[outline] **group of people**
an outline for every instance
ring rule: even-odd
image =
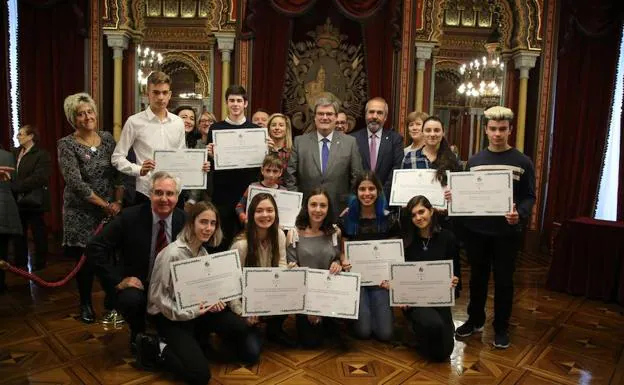
[[[266,338],[284,346],[318,347],[328,338],[346,346],[341,322],[334,319],[296,315],[297,339],[288,335],[282,327],[285,317],[242,317],[240,301],[205,303],[192,310],[180,310],[176,302],[168,263],[235,248],[244,267],[307,267],[325,269],[334,275],[352,268],[343,251],[344,241],[403,238],[406,261],[454,260],[454,276],[449,285],[458,286],[460,274],[459,241],[465,244],[471,269],[468,320],[455,331],[450,308],[402,308],[416,335],[419,352],[435,361],[447,360],[453,350],[454,336],[464,337],[483,330],[489,275],[493,268],[495,283],[494,346],[505,349],[510,343],[508,330],[513,298],[513,270],[523,222],[529,217],[535,199],[533,166],[529,158],[508,144],[514,112],[498,105],[485,111],[485,131],[489,146],[469,159],[465,168],[471,171],[505,169],[514,171],[514,210],[503,217],[448,218],[445,211],[435,209],[424,195],[415,196],[400,210],[388,207],[394,170],[404,168],[434,169],[442,186],[446,186],[446,173],[464,170],[444,136],[443,122],[437,117],[418,112],[408,114],[409,145],[394,129],[383,128],[389,113],[386,100],[376,97],[367,102],[365,112],[366,127],[349,134],[338,129],[340,106],[336,101],[319,97],[314,108],[314,130],[293,138],[290,119],[284,114],[258,110],[251,121],[246,119],[247,95],[244,88],[235,84],[226,90],[227,118],[218,122],[212,113],[202,112],[196,129],[194,108],[184,105],[172,113],[166,109],[171,95],[171,78],[159,71],[148,76],[148,107],[128,119],[116,144],[109,132],[98,130],[96,104],[87,93],[67,96],[64,106],[66,117],[76,131],[58,141],[59,164],[65,183],[63,206],[63,242],[67,255],[77,257],[86,253],[87,261],[77,276],[80,299],[80,317],[85,323],[96,320],[91,301],[91,286],[97,275],[106,291],[105,308],[119,313],[130,327],[130,347],[145,368],[167,367],[190,383],[207,383],[210,377],[206,348],[210,350],[208,333],[216,332],[232,355],[242,362],[256,362],[263,347],[257,325],[266,324]],[[201,166],[210,181],[207,189],[182,191],[176,175],[155,170],[154,149],[207,148],[209,161],[215,152],[211,131],[267,126],[267,155],[260,169],[211,170],[210,161]],[[361,288],[359,318],[348,326],[355,338],[390,341],[394,334],[393,312],[388,298],[389,281]],[[304,200],[295,227],[286,233],[281,229],[277,205],[271,194],[257,194],[247,203],[249,185],[303,192]],[[136,178],[136,195],[133,201],[124,200],[122,173]],[[155,325],[158,337],[146,333],[146,320]],[[107,217],[113,219],[94,234],[100,223]],[[11,176],[0,169],[0,177],[10,183]],[[452,190],[446,189],[445,198],[452,201]]]

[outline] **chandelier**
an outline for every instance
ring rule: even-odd
[[[499,97],[501,93],[503,76],[504,76],[504,64],[501,60],[499,52],[499,42],[486,43],[487,56],[483,57],[461,65],[459,71],[462,78],[462,82],[459,86],[457,91],[461,94],[474,98],[489,97]]]
[[[137,48],[137,64],[138,62],[137,80],[141,88],[146,87],[147,83],[147,79],[152,72],[160,70],[160,66],[163,61],[163,56],[159,53],[148,47],[143,48],[143,50],[140,45]]]

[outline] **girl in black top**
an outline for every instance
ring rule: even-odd
[[[458,243],[453,233],[440,227],[437,222],[437,215],[428,199],[423,196],[415,196],[408,203],[403,212],[402,225],[406,262],[444,260],[457,260],[459,252]],[[454,326],[450,307],[410,307],[403,310],[411,324],[417,339],[417,348],[422,355],[429,359],[436,361],[443,361],[449,358],[453,350],[454,344]],[[459,266],[454,265],[454,276],[450,284],[453,288],[457,285],[459,273]]]

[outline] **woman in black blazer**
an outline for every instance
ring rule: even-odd
[[[39,134],[36,128],[32,125],[26,125],[19,129],[17,137],[20,144],[14,151],[16,162],[16,177],[11,187],[17,201],[23,230],[23,237],[17,240],[15,246],[15,264],[19,267],[26,267],[28,260],[28,248],[27,237],[29,225],[33,235],[35,246],[35,253],[31,255],[31,270],[36,271],[45,267],[48,251],[47,234],[43,214],[50,209],[50,198],[48,187],[51,168],[51,158],[47,151],[37,146]]]

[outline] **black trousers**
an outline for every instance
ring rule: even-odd
[[[91,264],[87,259],[76,275],[76,282],[79,293],[81,305],[91,305],[92,301],[92,288],[95,276],[95,273]],[[105,293],[105,309],[112,310],[114,306],[115,291],[111,284],[100,279],[100,283]],[[81,247],[69,246],[65,246],[65,256],[72,258],[78,261],[83,254],[85,249]]]
[[[147,303],[147,293],[148,287],[146,287],[142,290],[132,287],[117,291],[115,305],[116,310],[120,312],[128,324],[131,334],[131,341],[133,341],[137,333],[145,332],[145,323]]]
[[[159,336],[164,339],[167,345],[163,351],[162,356],[168,369],[188,383],[193,384],[207,384],[211,377],[208,360],[205,356],[199,341],[203,339],[203,335],[215,332],[232,347],[240,361],[246,363],[255,363],[259,358],[261,350],[260,338],[247,325],[243,319],[227,309],[217,313],[207,313],[193,320],[187,321],[172,321],[160,314],[154,319]]]
[[[241,231],[241,226],[237,216],[235,210],[234,211],[235,204],[217,204],[216,206],[219,212],[219,217],[221,222],[221,227],[223,234],[223,239],[219,247],[218,246],[218,251],[224,251],[229,250],[231,244],[233,240],[237,233]]]
[[[489,276],[492,269],[494,274],[495,287],[494,304],[494,318],[493,325],[496,332],[502,332],[508,329],[512,308],[514,290],[513,277],[519,242],[519,233],[503,236],[492,236],[476,233],[468,230],[465,239],[468,257],[471,268],[470,281],[470,299],[468,310],[469,319],[477,326],[483,325],[485,321],[485,306],[487,298]]]
[[[333,339],[341,338],[341,333],[339,329],[339,325],[336,319],[328,317],[322,317],[320,324],[314,325],[310,323],[306,315],[297,314],[296,317],[296,325],[299,344],[306,349],[312,349],[320,347],[323,344],[325,337]]]
[[[8,260],[8,246],[10,239],[14,236],[6,234],[0,234],[0,258],[5,261]],[[0,291],[4,289],[6,285],[5,280],[5,271],[0,268]]]
[[[429,308],[419,307],[413,307],[407,309],[404,313],[409,321],[416,336],[418,352],[426,358],[430,360],[439,362],[447,360],[453,352],[454,344],[454,326],[450,307],[433,307]]]
[[[44,219],[44,212],[40,211],[33,211],[19,210],[23,231],[21,237],[16,237],[15,248],[15,266],[26,266],[28,262],[28,228],[30,227],[33,236],[35,247],[35,253],[31,255],[31,267],[41,266],[46,263],[48,250],[47,234]]]

